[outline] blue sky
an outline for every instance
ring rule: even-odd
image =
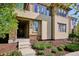
[[[73,16],[74,17],[78,18],[79,14],[78,12],[77,15],[71,15],[73,14],[77,11],[73,8],[74,4],[73,3],[70,7],[72,10],[69,11],[69,15]],[[78,7],[78,3],[76,7],[75,5],[76,9]]]
[[[76,14],[78,15],[74,15],[74,14],[76,11],[73,7],[72,10],[69,11],[68,15],[73,17],[76,18],[77,18],[77,20],[76,25],[78,23],[79,19],[79,13]]]

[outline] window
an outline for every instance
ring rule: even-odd
[[[39,4],[34,4],[34,12],[36,12],[42,14],[49,16],[49,9],[48,11],[46,7]]]
[[[34,21],[33,26],[34,31],[36,31],[37,33],[39,26],[38,21]]]
[[[47,16],[49,16],[49,10],[47,10]]]
[[[44,14],[44,6],[42,6],[41,13]]]
[[[24,3],[24,10],[29,10],[29,6],[30,8],[29,4],[30,3]]]
[[[16,8],[23,10],[24,6],[24,3],[17,3],[16,6]]]
[[[66,32],[66,24],[58,23],[58,31],[61,32]]]
[[[57,11],[57,15],[59,15],[65,17],[66,17],[67,13],[64,9],[58,9]]]
[[[38,12],[38,4],[34,4],[34,12]]]

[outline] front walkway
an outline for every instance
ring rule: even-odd
[[[70,53],[69,53],[64,56],[79,56],[79,51],[74,52]]]

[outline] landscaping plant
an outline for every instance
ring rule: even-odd
[[[34,49],[43,50],[46,48],[51,48],[51,44],[43,42],[38,42],[32,45],[34,46],[32,46]]]
[[[22,53],[21,52],[16,50],[17,51],[10,52],[12,53],[7,54],[7,56],[22,56]]]
[[[61,47],[57,47],[59,51],[64,51],[63,47],[59,46]]]
[[[37,53],[37,55],[44,55],[44,50],[39,50]]]
[[[67,46],[66,44],[65,50],[72,52],[77,51],[79,51],[79,44],[68,44]]]
[[[18,24],[16,19],[16,15],[14,11],[15,11],[15,4],[11,3],[12,4],[8,3],[1,3],[0,6],[0,37],[5,38],[5,34],[8,34],[12,31],[10,30],[17,29]]]
[[[52,45],[51,51],[52,49],[52,53],[57,53],[58,51],[57,47],[53,46]]]

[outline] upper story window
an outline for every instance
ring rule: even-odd
[[[67,13],[64,9],[58,9],[57,11],[57,15],[59,15],[65,17],[66,17]]]
[[[61,32],[66,32],[66,24],[60,23],[58,23],[58,31]]]
[[[17,9],[24,10],[29,10],[29,3],[17,3],[16,6]]]
[[[16,6],[17,9],[19,9],[23,10],[24,8],[24,3],[17,3]]]
[[[29,6],[30,8],[29,4],[30,3],[24,3],[24,10],[29,10]]]
[[[42,14],[49,16],[49,11],[46,7],[39,4],[34,4],[34,12],[36,12]]]

